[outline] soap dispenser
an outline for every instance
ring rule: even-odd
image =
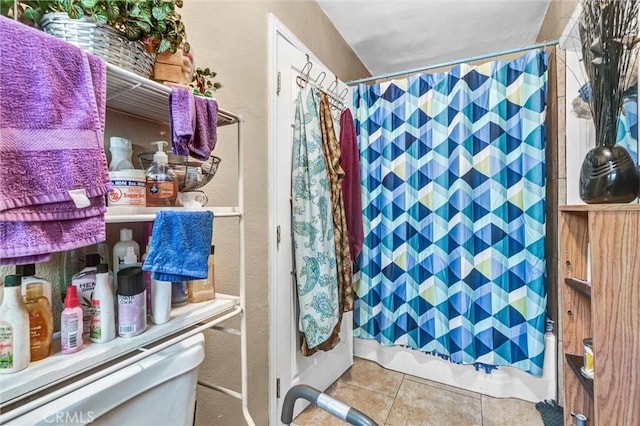
[[[157,145],[157,150],[153,157],[153,162],[146,172],[146,205],[150,207],[165,207],[174,206],[178,191],[177,178],[176,174],[168,164],[168,156],[163,150],[163,145],[168,143],[164,141],[151,142]]]

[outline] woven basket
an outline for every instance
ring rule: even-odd
[[[123,34],[109,26],[97,24],[86,19],[70,19],[66,13],[50,13],[44,15],[40,23],[41,27],[45,32],[79,47],[84,50],[102,58],[107,62],[147,78],[151,75],[155,61],[155,56],[147,52],[146,48],[142,43],[127,40]]]

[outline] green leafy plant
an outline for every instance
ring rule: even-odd
[[[61,0],[39,1],[19,1],[14,5],[14,0],[0,0],[0,13],[13,18],[15,14],[18,20],[36,27],[44,14],[54,12],[63,12],[73,19],[88,18],[99,24],[104,24],[112,27],[123,33],[128,40],[143,42],[151,53],[175,52],[180,48],[188,52],[190,47],[186,39],[186,28],[177,9],[183,7],[183,0]]]
[[[210,68],[203,68],[197,67],[192,76],[192,81],[190,85],[193,89],[194,94],[209,97],[213,97],[213,93],[222,87],[221,83],[213,81],[217,74],[216,72],[210,70]]]

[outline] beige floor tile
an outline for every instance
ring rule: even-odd
[[[338,381],[328,389],[326,393],[338,400],[348,405],[357,409],[371,418],[380,425],[384,425],[390,410],[393,403],[393,397],[370,391]],[[310,406],[294,419],[295,424],[301,426],[324,426],[345,425],[347,423],[319,408],[314,406]]]
[[[408,380],[446,390],[477,399],[481,399],[481,394],[457,387],[448,385],[433,381],[428,380],[407,374],[405,376],[405,380]]]
[[[459,393],[427,385],[411,380],[404,380],[385,424],[391,426],[404,426],[408,425],[415,426],[453,426],[460,425],[469,426],[482,424],[481,400],[476,398],[463,395]]]
[[[482,400],[483,426],[509,426],[513,425],[524,426],[543,426],[544,424],[541,417],[534,404],[530,402],[512,398],[495,398],[483,395]]]
[[[374,362],[360,358],[354,357],[354,364],[340,379],[341,382],[371,391],[391,396],[395,396],[403,380],[404,374],[383,368],[378,364]]]

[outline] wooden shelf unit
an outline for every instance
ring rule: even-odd
[[[572,424],[571,412],[582,413],[587,416],[589,425],[634,425],[640,421],[640,259],[638,252],[640,244],[640,204],[560,206],[560,255],[562,288],[561,310],[563,339],[562,348],[564,356],[564,402],[565,424]],[[583,339],[593,337],[594,365],[594,380],[585,379],[580,373],[583,353]],[[587,255],[590,251],[590,288],[584,284],[587,276]]]

